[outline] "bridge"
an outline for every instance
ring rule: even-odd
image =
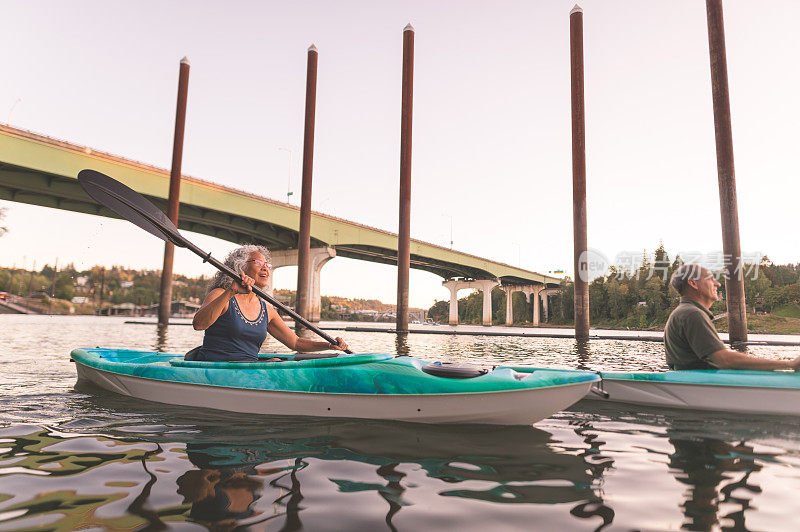
[[[0,124],[0,199],[114,218],[119,216],[95,202],[83,192],[77,181],[77,173],[86,167],[111,176],[139,192],[166,212],[170,171],[71,143]],[[266,245],[273,252],[273,268],[296,264],[296,246],[299,227],[299,207],[265,197],[184,175],[181,182],[179,228],[237,243],[248,242]],[[463,289],[478,289],[484,292],[484,324],[491,324],[491,288],[500,285],[508,293],[507,322],[511,320],[511,296],[514,291],[523,291],[529,299],[533,293],[534,323],[539,323],[539,297],[558,287],[559,279],[421,241],[411,239],[411,267],[432,272],[446,280],[442,283],[451,291],[450,322],[457,323],[457,291]],[[393,233],[321,213],[312,212],[311,233],[313,277],[311,284],[311,320],[319,319],[319,275],[323,264],[335,256],[339,256],[387,264],[396,265],[398,237]]]

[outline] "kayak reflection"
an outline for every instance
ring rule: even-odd
[[[222,525],[254,516],[253,503],[262,497],[278,506],[277,514],[286,514],[287,522],[301,523],[299,500],[303,499],[301,478],[308,478],[320,460],[339,463],[355,462],[373,465],[377,482],[361,478],[328,478],[339,493],[374,492],[386,502],[385,521],[391,526],[393,517],[412,502],[404,497],[408,487],[405,470],[409,464],[416,464],[431,478],[439,480],[451,489],[439,490],[438,496],[472,499],[502,503],[555,504],[568,502],[595,503],[599,501],[592,490],[592,477],[587,474],[587,463],[579,456],[555,453],[549,446],[554,443],[549,433],[533,428],[435,427],[373,422],[317,422],[303,426],[292,420],[271,424],[268,434],[245,436],[244,441],[232,442],[214,426],[202,427],[202,439],[220,437],[224,441],[186,441],[186,455],[197,469],[187,471],[178,480],[178,492],[193,506],[189,517],[205,524]],[[489,486],[482,488],[462,488],[463,484]],[[161,440],[160,436],[149,434],[148,440]]]
[[[741,494],[740,489],[755,495],[762,491],[759,486],[750,483],[750,474],[761,470],[761,466],[755,462],[755,453],[753,447],[744,442],[732,443],[708,437],[687,437],[674,431],[668,431],[668,438],[674,448],[669,464],[675,478],[688,487],[684,495],[686,499],[681,505],[685,518],[682,528],[689,530],[710,530],[720,526],[723,519],[731,521],[733,530],[746,530],[745,521],[745,512],[751,504],[749,498],[733,495],[734,491]],[[724,515],[720,515],[720,509],[722,505],[729,509]]]
[[[752,420],[731,414],[718,413],[713,417],[705,417],[702,413],[582,401],[571,407],[578,420],[573,422],[595,439],[597,456],[601,456],[604,443],[595,438],[598,432],[608,435],[614,433],[633,436],[645,433],[657,438],[665,438],[669,445],[665,448],[647,448],[647,453],[660,458],[654,463],[664,463],[675,480],[685,487],[679,506],[683,515],[682,529],[702,531],[719,529],[746,530],[746,512],[758,507],[757,499],[763,489],[753,477],[764,468],[764,463],[777,463],[780,459],[780,451],[756,451],[753,441],[777,443],[796,440],[798,436],[798,428],[789,418],[764,416],[762,427],[754,426]],[[654,503],[653,513],[658,513]]]
[[[371,502],[368,511],[383,513],[382,519],[391,529],[397,516],[422,511],[429,502],[444,513],[462,511],[468,500],[505,504],[549,505],[575,503],[574,516],[584,519],[598,514],[591,509],[604,507],[596,485],[604,469],[598,469],[594,451],[564,447],[551,433],[533,427],[447,426],[356,420],[301,419],[270,416],[257,417],[204,411],[200,423],[197,414],[188,409],[149,404],[146,411],[114,394],[93,395],[78,399],[73,407],[96,412],[95,418],[107,418],[97,429],[80,425],[81,433],[96,431],[104,437],[151,442],[165,450],[155,458],[176,462],[167,455],[185,451],[183,470],[174,472],[169,481],[187,509],[184,518],[211,527],[243,526],[276,519],[291,529],[320,524],[317,508],[330,504],[330,497],[353,502],[361,512],[367,499],[378,496],[385,504],[382,512]],[[435,497],[421,506],[420,493],[434,489]],[[143,506],[155,506],[154,502],[144,501]],[[147,462],[144,469],[156,470]]]

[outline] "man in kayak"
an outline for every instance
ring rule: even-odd
[[[241,274],[243,283],[236,282],[220,272],[211,280],[206,298],[193,319],[194,330],[205,330],[203,344],[192,359],[203,361],[257,361],[259,351],[268,333],[292,350],[304,352],[334,349],[341,351],[347,350],[348,346],[341,338],[337,338],[337,344],[298,337],[286,324],[275,309],[257,296],[251,289],[254,285],[262,289],[266,286],[270,275],[269,252],[264,246],[245,245],[229,253],[224,262],[227,266]]]
[[[672,276],[670,283],[681,296],[680,303],[670,315],[665,328],[664,337],[667,364],[670,369],[677,370],[704,369],[747,369],[751,370],[800,369],[800,357],[790,360],[770,359],[752,356],[726,348],[720,339],[712,321],[713,315],[709,310],[713,303],[719,299],[718,288],[721,286],[710,271],[696,264],[686,264],[679,267]]]

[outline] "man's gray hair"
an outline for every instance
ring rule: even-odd
[[[694,263],[682,265],[674,272],[670,280],[670,285],[681,295],[685,295],[685,292],[689,286],[688,281],[692,280],[696,281],[701,279],[703,268],[699,265]]]
[[[254,252],[260,252],[264,257],[268,264],[271,264],[270,252],[265,246],[252,244],[245,244],[229,253],[223,263],[234,271],[238,273],[242,272],[250,256]],[[207,288],[206,294],[216,288],[220,288],[227,289],[232,283],[232,279],[227,275],[221,272],[217,272],[211,280]]]

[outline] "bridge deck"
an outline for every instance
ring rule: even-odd
[[[78,184],[76,174],[84,168],[91,168],[114,177],[144,195],[165,211],[170,171],[149,165],[0,124],[0,199],[8,200],[116,218],[114,213],[98,205],[85,194]],[[183,176],[181,187],[181,204],[179,228],[235,242],[254,242],[266,245],[272,249],[290,249],[296,246],[299,218],[299,207],[261,196],[188,176]],[[538,283],[554,286],[560,283],[559,279],[421,241],[411,239],[411,267],[430,271],[445,278],[484,279],[498,278],[505,284],[521,284]],[[397,234],[317,212],[312,212],[312,246],[330,246],[335,248],[338,256],[396,265]]]

